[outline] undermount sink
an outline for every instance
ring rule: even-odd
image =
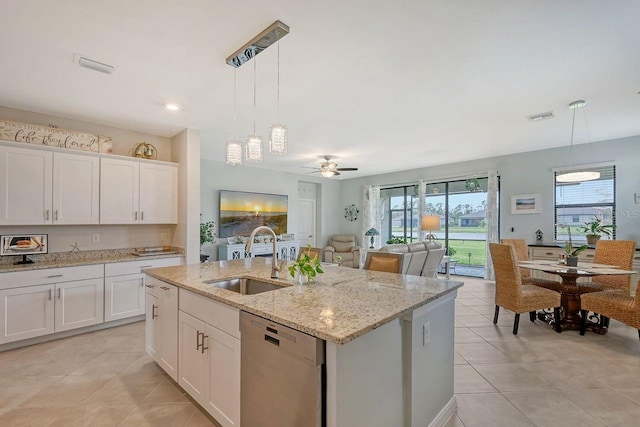
[[[237,279],[233,279],[221,281],[205,281],[204,283],[208,284],[244,295],[252,295],[260,293],[284,288],[287,285],[279,285],[254,279],[239,278]]]

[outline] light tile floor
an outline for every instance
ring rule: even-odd
[[[557,334],[541,322],[531,323],[526,315],[522,316],[518,336],[511,335],[513,314],[502,308],[498,326],[492,325],[494,284],[483,280],[464,277],[465,286],[459,290],[456,302],[455,386],[458,402],[458,412],[446,427],[579,425],[584,426],[625,426],[640,425],[640,344],[636,330],[612,320],[609,333],[604,336],[589,333],[581,338],[576,330]],[[0,427],[36,426],[113,427],[117,426],[192,427],[217,426],[144,352],[144,321],[134,324],[36,345],[21,349],[0,353]]]

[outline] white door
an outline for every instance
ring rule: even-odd
[[[131,274],[129,275],[105,277],[105,321],[110,321],[145,314],[145,301],[144,274]]]
[[[140,165],[140,223],[149,224],[156,224],[177,223],[177,167],[173,166],[141,162]]]
[[[178,381],[178,287],[163,283],[161,286],[159,315],[161,328],[161,333],[158,335],[159,343],[158,363],[174,381]]]
[[[209,361],[208,384],[209,388],[206,409],[223,427],[239,426],[240,420],[240,340],[212,326],[207,325]]]
[[[4,290],[0,291],[0,325],[1,329],[0,344],[49,334],[54,332],[54,300],[53,295],[54,285],[38,285]]]
[[[208,358],[208,353],[206,349],[203,349],[202,342],[207,343],[206,332],[206,324],[192,316],[182,311],[179,311],[179,374],[178,383],[191,397],[199,403],[204,406],[206,399],[207,388],[206,366]]]
[[[55,286],[56,299],[55,306],[55,331],[57,332],[102,323],[104,315],[104,279],[98,278],[57,284]]]
[[[4,167],[0,171],[0,197],[2,201],[0,205],[3,210],[0,214],[0,223],[11,225],[26,225],[51,224],[53,215],[52,210],[52,153],[40,150],[11,147],[3,147],[0,153],[1,159],[0,163]]]
[[[54,153],[53,160],[53,224],[99,224],[99,197],[100,157],[62,153]]]
[[[305,248],[308,244],[316,248],[316,240],[315,236],[316,224],[316,201],[312,199],[298,199],[297,212],[297,223],[296,238],[300,243],[300,247]]]
[[[145,348],[148,355],[155,360],[159,360],[157,355],[161,331],[160,324],[157,314],[159,303],[159,298],[147,291],[146,296],[146,311],[145,334]]]
[[[107,158],[101,158],[100,177],[100,224],[131,224],[139,222],[139,162],[134,160],[123,160]]]

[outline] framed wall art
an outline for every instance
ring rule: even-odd
[[[540,213],[540,194],[526,194],[522,195],[515,195],[511,197],[511,214],[536,214]]]

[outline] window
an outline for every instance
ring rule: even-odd
[[[418,192],[416,184],[409,186],[405,186],[382,189],[380,193],[380,197],[387,209],[388,215],[384,216],[382,228],[381,232],[382,236],[381,241],[385,242],[393,238],[398,238],[409,243],[417,240],[419,233],[419,216],[417,210],[418,205],[417,200]]]
[[[555,189],[555,208],[554,212],[555,226],[555,240],[568,240],[569,236],[568,231],[570,226],[572,240],[581,241],[586,241],[585,233],[581,227],[585,222],[598,218],[606,225],[611,224],[615,225],[615,214],[616,210],[615,199],[615,165],[588,168],[589,171],[598,171],[601,175],[599,179],[591,181],[576,183],[561,183],[555,181],[555,176],[567,171],[557,170],[554,175]],[[612,234],[615,238],[615,228]]]

